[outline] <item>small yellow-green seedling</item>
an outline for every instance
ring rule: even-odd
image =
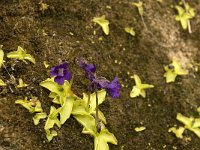
[[[195,16],[195,12],[193,8],[190,7],[188,3],[184,3],[184,7],[183,7],[176,5],[175,7],[178,12],[178,14],[175,19],[177,20],[175,21],[180,21],[182,28],[185,30],[188,28],[189,33],[191,33],[190,19],[191,19]]]
[[[140,127],[136,127],[135,130],[136,132],[140,132],[145,130],[147,128],[143,126]]]
[[[125,30],[125,32],[129,33],[130,35],[135,36],[135,30],[134,32],[133,27],[126,27]]]
[[[26,85],[20,77],[19,79],[19,85],[17,85],[17,88],[21,88],[29,86],[28,85],[27,83]]]
[[[12,58],[21,60],[27,64],[27,61],[25,60],[27,60],[35,64],[35,60],[31,55],[26,53],[26,50],[25,50],[21,47],[19,45],[17,51],[14,51],[7,54],[7,56],[8,58]]]
[[[26,108],[30,113],[41,112],[43,112],[42,105],[41,107],[41,102],[39,100],[38,101],[36,97],[31,98],[33,99],[27,100],[27,98],[26,96],[24,100],[19,99],[21,100],[17,100],[16,99],[15,104],[19,104]]]
[[[49,65],[47,61],[45,61],[43,62],[43,63],[46,69],[47,67],[48,69]]]
[[[194,133],[200,138],[200,118],[188,117],[185,116],[179,113],[178,113],[176,117],[177,120],[184,124],[184,127],[180,127],[177,129],[173,127],[169,129],[169,133],[170,131],[174,133],[175,133],[178,138],[182,138],[182,133],[183,133],[185,129],[187,129],[193,132]]]
[[[4,53],[2,49],[2,45],[0,45],[0,68],[1,68],[3,63]]]
[[[166,81],[167,83],[172,82],[174,82],[178,74],[179,75],[187,75],[188,73],[188,71],[183,69],[180,63],[174,60],[173,59],[172,63],[164,67],[165,72],[166,71],[164,75],[165,78],[166,76]]]
[[[143,5],[143,3],[141,1],[137,3],[133,2],[132,5],[136,6],[140,15],[142,16],[144,12]]]
[[[151,88],[155,87],[153,86],[155,85],[146,84],[142,84],[141,80],[138,75],[134,75],[133,77],[135,81],[136,85],[134,86],[133,87],[133,88],[130,94],[130,97],[134,98],[135,97],[139,96],[140,95],[145,98],[146,97],[146,93],[145,90]]]
[[[105,19],[105,15],[104,15],[100,17],[95,17],[92,21],[98,24],[102,27],[103,32],[107,35],[109,34],[109,21]]]
[[[49,131],[51,130],[46,130],[46,137],[49,143],[55,136],[59,135],[57,133],[57,131],[53,130]]]
[[[6,83],[2,80],[0,78],[0,86],[6,86]]]
[[[168,129],[168,132],[171,132],[175,134],[177,138],[178,138],[182,139],[183,137],[183,135],[182,135],[185,129],[184,127],[175,128],[177,127],[172,127]]]
[[[43,13],[45,13],[43,12],[49,8],[49,5],[45,3],[41,2],[39,3],[40,7],[39,10]]]

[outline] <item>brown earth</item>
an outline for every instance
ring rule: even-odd
[[[27,110],[15,104],[15,100],[33,96],[37,96],[42,103],[44,109],[47,113],[51,104],[51,99],[47,97],[49,92],[39,86],[39,83],[49,77],[49,70],[44,67],[43,61],[48,61],[51,67],[55,66],[62,61],[68,61],[70,64],[70,70],[74,73],[75,79],[73,86],[73,91],[79,95],[87,89],[87,80],[84,78],[83,73],[74,62],[75,57],[83,57],[97,65],[98,74],[103,76],[111,80],[117,75],[120,79],[121,84],[128,86],[121,89],[121,97],[118,99],[112,99],[108,97],[105,103],[100,106],[106,117],[108,122],[107,127],[115,135],[118,140],[118,146],[110,145],[111,150],[159,150],[163,149],[170,150],[177,148],[179,150],[200,150],[200,139],[190,131],[184,133],[185,139],[177,139],[174,134],[168,133],[168,129],[176,124],[181,125],[176,119],[177,111],[187,116],[198,116],[196,109],[200,104],[200,73],[190,69],[189,75],[178,77],[174,83],[166,84],[163,76],[164,72],[163,66],[170,63],[173,57],[180,59],[184,66],[193,61],[200,62],[200,0],[187,1],[196,10],[196,14],[195,18],[191,20],[191,24],[193,33],[191,34],[181,28],[179,22],[175,21],[176,10],[170,6],[176,5],[179,1],[169,0],[161,3],[151,0],[144,1],[144,19],[147,29],[144,26],[142,20],[134,6],[129,4],[133,1],[125,0],[103,0],[99,1],[91,0],[56,0],[42,1],[50,6],[43,14],[39,9],[40,7],[38,0],[33,1],[25,0],[0,0],[0,43],[3,47],[5,53],[16,50],[18,45],[24,47],[36,60],[36,65],[31,64],[27,65],[20,61],[12,60],[5,58],[7,71],[17,79],[22,78],[29,86],[23,89],[16,89],[14,85],[10,82],[10,77],[3,67],[0,72],[1,78],[10,85],[5,88],[0,88],[0,150],[93,150],[93,138],[88,135],[81,134],[82,127],[74,118],[70,118],[62,127],[51,143],[47,143],[43,128],[44,122],[37,126],[33,126],[32,116]],[[139,97],[133,99],[128,96],[135,82],[129,76],[137,73],[145,83],[155,84],[155,88],[148,90],[146,99]],[[98,25],[96,25],[91,21],[93,18],[104,14],[110,23],[110,34],[106,36]],[[124,28],[128,26],[133,26],[136,32],[136,36],[134,37],[124,32]],[[142,123],[147,129],[138,133],[134,131],[135,127],[141,126]],[[97,34],[93,35],[94,29]],[[191,137],[191,141],[186,140]],[[130,75],[126,74],[130,71]]]

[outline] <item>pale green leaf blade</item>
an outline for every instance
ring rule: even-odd
[[[180,127],[177,129],[174,127],[172,127],[168,129],[168,132],[173,132],[176,136],[177,138],[181,138],[182,140],[183,136],[184,135],[182,135],[185,129],[184,127]]]
[[[129,33],[130,35],[135,36],[135,30],[134,32],[133,27],[126,27],[125,30],[125,32]]]
[[[70,116],[72,112],[73,105],[74,101],[74,98],[72,97],[70,97],[66,99],[64,103],[59,112],[60,114],[60,123],[62,124],[66,123],[65,122]]]
[[[34,113],[35,112],[35,108],[32,106],[33,104],[25,99],[26,100],[17,100],[16,99],[15,104],[23,105],[22,106],[27,109],[30,113]]]
[[[141,89],[145,89],[154,88],[154,85],[146,84],[140,84],[138,87]]]
[[[140,90],[137,86],[133,86],[133,88],[130,94],[131,99],[132,98],[136,97],[140,95],[141,89]]]
[[[181,115],[183,114],[178,113],[176,117],[177,120],[181,122],[187,127],[191,127],[193,123],[194,118],[190,117],[189,119],[188,117]]]
[[[140,132],[146,130],[146,127],[142,126],[141,127],[137,127],[134,129],[136,132]]]
[[[95,136],[96,131],[95,120],[93,116],[89,115],[74,115],[75,119],[81,124],[84,126],[85,130],[89,131],[87,133],[93,136]]]
[[[17,88],[23,88],[28,86],[28,84],[25,84],[21,78],[19,78],[19,85],[18,83]]]
[[[111,143],[115,145],[117,145],[117,140],[115,136],[113,136],[115,135],[111,133],[106,129],[102,129],[102,130],[98,136],[98,138],[100,138],[105,141]]]
[[[52,114],[56,111],[57,111],[55,107],[53,106],[51,106],[50,111],[50,113],[45,124],[45,125],[44,129],[47,130],[53,128],[54,124],[56,124],[60,129],[61,125],[60,122],[57,117],[58,116],[54,116],[54,117],[53,119]]]
[[[2,49],[1,48],[3,46],[0,46],[0,69],[1,68],[3,63],[4,53]]]
[[[187,128],[193,132],[200,138],[200,128]]]
[[[93,149],[98,150],[109,150],[109,146],[108,146],[107,142],[100,138],[96,137],[95,136],[94,143],[95,148]]]
[[[99,118],[105,125],[107,123],[106,120],[106,119],[102,111],[99,110],[98,112]]]
[[[144,12],[143,5],[144,4],[140,1],[137,3],[133,2],[132,5],[135,5],[137,8],[140,15],[142,16]]]
[[[144,99],[146,96],[146,91],[145,90],[142,90],[141,89],[140,94]]]
[[[172,82],[174,82],[176,78],[177,74],[176,73],[171,71],[172,70],[167,70],[169,71],[165,72],[164,77],[166,77],[166,81],[167,83]]]
[[[25,54],[24,59],[28,60],[34,64],[35,64],[35,58],[32,58],[34,57],[29,54]]]
[[[200,118],[196,118],[194,121],[194,123],[192,125],[193,128],[199,128],[200,126]]]
[[[47,116],[47,114],[43,112],[42,113],[38,113],[33,117],[34,125],[38,125],[40,120],[41,119],[45,119]]]
[[[188,25],[188,20],[184,19],[182,19],[180,20],[182,28],[185,30],[187,29]]]
[[[73,109],[72,110],[72,114],[75,115],[89,115],[89,112],[86,111],[86,102],[83,100],[77,100],[75,101],[74,102]]]
[[[182,16],[185,12],[185,10],[181,7],[177,5],[175,7],[177,10],[179,15]]]
[[[49,90],[50,91],[59,95],[61,94],[61,91],[60,91],[62,88],[60,85],[53,81],[55,80],[53,78],[49,79],[49,78],[46,80],[41,82],[40,85],[41,86]]]
[[[22,53],[21,53],[18,51],[14,51],[7,54],[8,59],[9,58],[14,58],[18,59],[23,60],[23,56]]]
[[[187,75],[188,73],[188,71],[183,69],[180,62],[173,60],[172,64],[174,67],[174,71],[175,69],[176,74],[181,75]]]
[[[56,135],[57,137],[57,131],[54,130],[50,131],[51,130],[46,130],[46,137],[49,143]]]
[[[35,112],[43,112],[42,106],[40,101],[37,101],[35,107]]]
[[[107,36],[109,33],[109,21],[105,19],[105,15],[104,15],[100,17],[95,17],[92,21],[98,24],[102,27],[102,29]]]
[[[6,83],[2,80],[0,78],[0,86],[6,86]]]
[[[94,111],[96,108],[96,96],[95,92],[91,94],[90,97],[90,105],[89,103],[90,107],[90,112]],[[106,92],[105,90],[99,90],[101,91],[97,91],[98,99],[98,105],[99,105],[103,103],[104,100],[105,102]],[[83,95],[84,102],[85,100],[87,103],[88,99],[88,95],[84,94]]]
[[[136,85],[140,85],[142,83],[141,80],[138,75],[137,76],[135,73],[134,78]]]

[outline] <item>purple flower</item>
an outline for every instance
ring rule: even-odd
[[[86,76],[91,82],[90,86],[90,90],[93,91],[97,89],[105,89],[108,94],[113,98],[118,98],[120,95],[119,91],[120,87],[120,85],[118,81],[118,79],[116,76],[113,81],[109,82],[106,78],[100,77],[102,78],[98,78],[95,73],[96,69],[95,65],[91,64],[90,64],[85,60],[81,58],[78,58],[77,61],[80,67],[85,70]]]
[[[113,81],[109,82],[109,81],[105,79],[101,79],[97,80],[99,79],[94,79],[91,85],[94,90],[95,83],[97,85],[95,86],[99,89],[105,89],[108,94],[109,95],[113,98],[118,98],[120,95],[119,91],[120,89],[120,85],[118,81],[118,77],[115,77]]]
[[[120,85],[118,81],[118,77],[115,77],[113,81],[110,82],[104,87],[107,93],[113,98],[118,98],[120,95],[119,91],[120,89]]]
[[[88,64],[87,61],[81,58],[78,58],[77,61],[79,65],[85,72],[87,78],[91,81],[95,78],[95,76],[96,66],[92,64]]]
[[[70,81],[72,77],[72,76],[68,69],[68,64],[66,63],[62,63],[64,64],[57,65],[56,67],[52,68],[51,67],[50,76],[56,76],[54,80],[56,82],[61,85],[65,84],[64,83],[64,80],[66,80]]]

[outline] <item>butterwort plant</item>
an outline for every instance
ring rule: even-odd
[[[86,76],[90,81],[89,90],[90,88],[89,94],[90,95],[90,93],[95,91],[96,97],[96,112],[95,119],[96,129],[99,133],[101,130],[101,120],[99,118],[98,98],[98,94],[97,90],[99,90],[104,89],[108,94],[109,95],[113,98],[118,98],[120,95],[119,91],[120,89],[120,85],[118,81],[118,77],[115,77],[113,81],[110,82],[110,81],[103,77],[99,77],[97,76],[95,70],[96,72],[96,66],[93,64],[88,63],[87,61],[81,58],[78,58],[77,61],[79,65],[85,72]],[[90,96],[89,96],[88,97],[88,103],[87,107],[89,107],[90,101]]]
[[[94,150],[109,150],[108,142],[117,145],[117,139],[113,134],[109,132],[105,125],[107,124],[106,119],[103,113],[99,110],[98,106],[104,102],[107,94],[114,98],[118,98],[120,95],[119,93],[120,85],[116,76],[114,80],[110,81],[103,77],[98,77],[96,74],[96,66],[93,64],[87,63],[87,61],[81,58],[78,61],[79,65],[85,72],[85,77],[90,80],[89,89],[89,94],[83,93],[83,98],[76,95],[71,89],[73,82],[72,78],[73,78],[68,66],[67,62],[62,63],[50,69],[50,74],[51,78],[49,78],[41,82],[40,85],[50,91],[49,98],[53,99],[52,100],[53,104],[50,108],[49,114],[41,111],[35,115],[34,122],[36,126],[41,119],[45,119],[45,123],[44,128],[48,142],[50,142],[54,137],[58,136],[57,130],[72,116],[84,127],[82,133],[89,134],[94,137]],[[29,106],[29,101],[25,101],[27,103]],[[27,108],[23,103],[23,107]],[[32,104],[30,108],[32,109]]]

